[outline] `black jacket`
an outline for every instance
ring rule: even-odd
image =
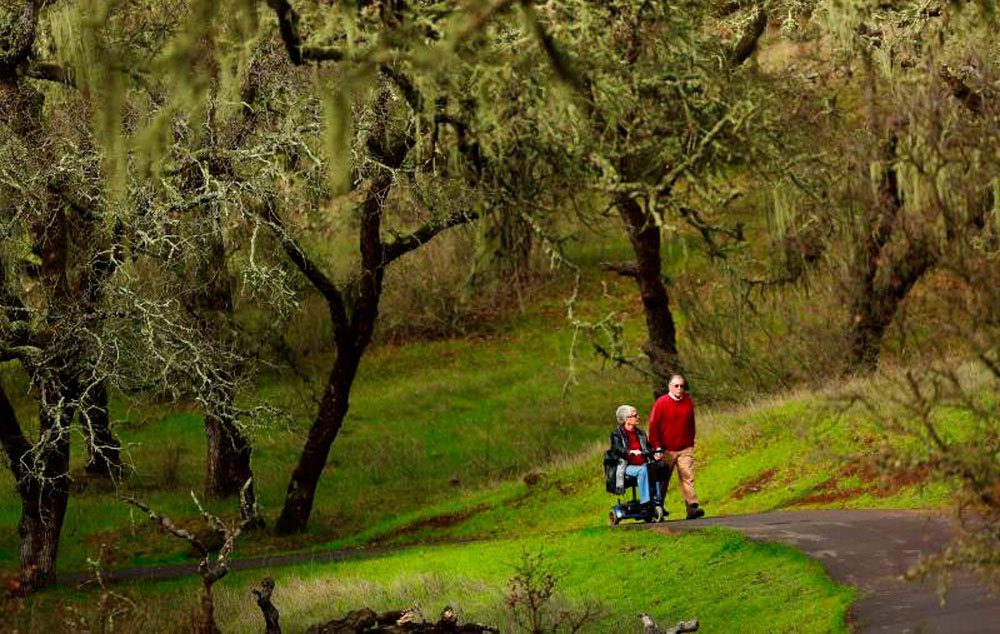
[[[620,425],[612,431],[610,436],[611,442],[611,452],[616,457],[627,461],[628,457],[628,449],[629,445],[627,435],[624,429],[624,425]],[[641,451],[646,452],[651,450],[646,434],[637,426],[635,429],[640,446]]]
[[[610,435],[611,448],[605,452],[604,463],[606,482],[606,490],[610,493],[621,495],[624,491],[623,480],[624,470],[628,457],[628,440],[622,424],[614,429]],[[639,427],[635,429],[641,450],[645,452],[650,450],[647,436]]]

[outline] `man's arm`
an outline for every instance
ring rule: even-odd
[[[654,449],[658,449],[662,447],[660,436],[660,429],[662,425],[662,413],[660,410],[660,402],[658,399],[654,404],[649,416],[647,435],[649,442]]]

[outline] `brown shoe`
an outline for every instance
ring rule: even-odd
[[[699,507],[698,503],[694,503],[687,506],[687,512],[686,519],[690,520],[693,519],[697,519],[703,517],[705,514],[704,510]]]

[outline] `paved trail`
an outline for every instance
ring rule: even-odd
[[[939,516],[918,511],[868,510],[820,510],[711,517],[695,521],[671,521],[654,528],[668,532],[696,530],[706,526],[722,526],[737,529],[754,539],[779,542],[798,548],[824,564],[833,579],[862,589],[862,597],[851,607],[851,621],[858,631],[904,633],[1000,633],[1000,596],[992,595],[968,577],[957,576],[942,608],[932,585],[900,581],[899,576],[924,553],[936,552],[947,540],[949,532],[948,522]],[[344,559],[359,556],[375,556],[393,549],[352,549],[311,554],[296,554],[235,560],[231,568],[241,570]],[[115,579],[162,579],[195,573],[193,564],[115,570]],[[67,574],[60,576],[60,582],[76,584],[85,580],[87,575]]]
[[[696,530],[707,525],[738,529],[752,539],[784,543],[795,547],[823,563],[834,580],[860,588],[861,596],[851,609],[851,620],[860,632],[927,633],[965,633],[1000,632],[1000,595],[992,595],[968,576],[956,576],[942,607],[933,585],[903,581],[898,578],[923,554],[935,553],[948,539],[949,527],[946,519],[926,512],[882,510],[821,510],[713,517],[695,521],[671,521],[656,528],[668,532]]]

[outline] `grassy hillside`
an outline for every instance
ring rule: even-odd
[[[600,481],[599,457],[618,404],[629,401],[648,413],[650,397],[645,381],[634,371],[607,367],[581,339],[573,359],[574,382],[568,382],[573,328],[565,319],[565,284],[546,288],[525,310],[495,324],[479,337],[377,346],[365,360],[352,397],[352,408],[320,485],[309,532],[295,540],[277,540],[264,531],[243,540],[242,555],[370,539],[418,541],[427,537],[504,535],[510,521],[521,530],[552,525],[541,513],[511,514],[508,504],[554,507],[557,528],[600,526],[611,501]],[[694,397],[699,404],[698,489],[709,513],[753,512],[795,506],[925,506],[939,503],[944,491],[911,486],[916,482],[881,483],[859,460],[876,432],[857,410],[839,413],[826,396],[805,391],[779,399],[713,409],[707,398],[719,398],[715,386],[695,382]],[[122,488],[192,527],[198,526],[188,492],[201,490],[205,447],[200,412],[117,400],[112,412],[134,469]],[[60,551],[60,570],[80,570],[108,544],[118,565],[184,560],[185,548],[159,534],[115,498],[107,483],[85,477],[81,442],[74,441],[74,487]],[[283,499],[285,485],[315,411],[317,386],[283,375],[263,381],[253,399],[287,410],[289,418],[254,427],[256,485],[264,514],[273,520]],[[626,319],[625,341],[641,342],[640,307],[630,280],[611,279],[596,273],[596,262],[623,257],[619,243],[594,241],[575,254],[586,275],[576,316],[591,323],[613,310]],[[0,471],[0,568],[16,571],[18,505],[7,470]],[[329,359],[314,354],[306,373],[321,377]],[[666,505],[676,518],[682,510],[675,490]],[[520,477],[530,471],[544,473],[536,485],[525,484]],[[218,513],[233,513],[234,501],[210,504]],[[35,414],[26,400],[18,413],[28,422]],[[421,526],[422,519],[436,514],[451,518]],[[733,392],[728,400],[747,399],[746,392]],[[692,261],[683,251],[672,262]]]
[[[556,322],[526,319],[491,339],[423,343],[376,350],[363,366],[352,401],[351,415],[333,450],[306,539],[318,541],[357,533],[374,523],[514,476],[527,468],[576,451],[603,434],[618,400],[639,400],[645,388],[627,375],[610,373],[598,376],[594,363],[579,368],[589,387],[575,391],[569,400],[562,399],[568,334]],[[113,416],[130,418],[119,430],[137,471],[125,481],[125,489],[167,513],[191,518],[194,509],[186,492],[200,489],[203,475],[204,445],[201,416],[195,412],[126,411],[120,402]],[[82,568],[87,556],[95,556],[102,541],[115,542],[124,561],[147,562],[172,558],[178,547],[151,534],[126,506],[115,501],[107,486],[86,478],[82,471],[83,453],[77,452],[75,459],[78,491],[71,497],[60,560],[62,570]],[[291,420],[255,430],[254,470],[263,512],[273,519],[283,501],[284,489],[314,412],[306,386],[288,381],[272,381],[260,387],[264,401],[290,406]],[[19,507],[8,472],[4,470],[0,512],[0,553],[5,568],[14,569]],[[234,502],[213,505],[218,510],[232,510]]]
[[[511,626],[504,604],[508,581],[523,552],[541,552],[560,575],[558,605],[575,611],[596,600],[602,616],[587,631],[635,631],[637,612],[648,611],[662,624],[697,616],[708,631],[803,631],[840,631],[852,591],[833,585],[819,565],[788,549],[751,543],[726,530],[672,537],[607,525],[607,512],[615,499],[604,492],[600,460],[617,405],[629,401],[648,414],[650,399],[647,383],[632,370],[607,367],[581,339],[569,375],[569,353],[574,331],[564,318],[566,287],[559,285],[476,337],[376,346],[362,365],[347,423],[332,452],[308,533],[289,541],[259,531],[240,540],[237,556],[364,545],[372,555],[337,564],[309,565],[235,574],[218,585],[220,623],[228,630],[247,631],[260,626],[247,592],[265,573],[277,578],[284,623],[293,631],[364,605],[380,610],[417,602],[429,617],[450,603],[467,619]],[[734,391],[720,404],[718,386],[692,382],[699,407],[698,491],[710,515],[821,506],[929,507],[941,505],[949,491],[920,475],[884,482],[869,465],[878,428],[859,408],[844,408],[828,393],[805,390],[765,400],[752,400],[751,391]],[[202,420],[197,410],[115,401],[112,412],[134,467],[123,488],[191,529],[200,526],[187,493],[201,488],[204,459]],[[75,482],[60,553],[60,571],[81,570],[105,548],[115,566],[189,561],[184,544],[163,535],[115,499],[109,485],[86,478],[78,441],[74,461]],[[273,376],[263,380],[253,398],[289,412],[289,418],[253,428],[256,483],[265,516],[274,519],[315,407],[316,387],[292,376]],[[613,310],[625,319],[624,339],[634,345],[642,340],[640,305],[629,280],[609,280],[594,273],[597,261],[621,258],[620,246],[589,246],[578,257],[586,266],[578,319],[594,322]],[[138,601],[126,618],[150,631],[181,631],[198,598],[196,578],[158,583],[128,584],[117,589]],[[42,631],[73,618],[94,619],[94,594],[60,589],[26,602],[14,618],[24,631]],[[16,571],[18,503],[4,471],[0,501],[0,565],[10,575]],[[684,515],[679,493],[672,485],[666,506],[674,519]],[[306,372],[321,377],[328,357],[312,354]],[[645,570],[623,575],[637,560],[658,579],[651,584]],[[209,505],[227,515],[235,509],[232,501]],[[679,580],[692,573],[700,578],[696,588]],[[28,421],[33,414],[25,401],[19,412]],[[856,389],[881,390],[881,385],[859,383]],[[797,606],[775,614],[774,604]],[[384,554],[383,546],[408,547]]]
[[[589,609],[593,615],[583,632],[635,632],[639,628],[638,613],[647,612],[664,625],[696,617],[706,632],[822,632],[845,631],[844,614],[855,593],[831,582],[820,565],[790,548],[752,543],[732,532],[715,529],[700,535],[662,535],[647,531],[595,528],[542,537],[516,538],[458,545],[425,547],[339,562],[234,573],[216,586],[217,616],[223,631],[259,631],[263,623],[249,592],[264,575],[274,577],[277,587],[274,597],[284,631],[301,632],[309,625],[340,617],[365,605],[377,611],[416,606],[431,621],[446,604],[454,607],[461,619],[493,624],[507,632],[517,630],[506,602],[511,590],[508,582],[527,556],[540,559],[539,572],[554,571],[557,580],[548,613],[566,612],[576,618]],[[183,632],[191,616],[197,613],[198,580],[192,578],[170,582],[130,584],[115,589],[139,600],[136,607],[117,617],[117,626],[127,631],[141,623],[143,632]],[[9,618],[26,632],[42,632],[56,619],[94,627],[98,621],[92,595],[63,591],[34,600]],[[795,605],[795,610],[774,609],[776,605]]]
[[[926,473],[903,474],[893,479],[882,478],[873,467],[875,424],[857,412],[840,412],[822,395],[803,393],[788,398],[725,411],[705,411],[700,417],[696,486],[704,508],[713,515],[774,511],[803,508],[932,508],[945,506],[949,497],[949,486],[929,479]],[[430,540],[502,537],[506,535],[592,528],[604,524],[615,497],[605,494],[600,463],[606,443],[597,441],[573,457],[537,467],[521,478],[411,515],[403,515],[346,540],[330,543],[331,547],[364,544],[408,544]],[[666,507],[673,519],[684,517],[684,505],[674,481],[667,494]]]
[[[248,597],[249,589],[265,574],[277,578],[284,623],[294,631],[364,605],[383,610],[416,602],[430,616],[449,603],[466,619],[511,626],[504,603],[508,581],[523,552],[545,551],[547,561],[560,575],[558,605],[575,611],[596,599],[603,617],[586,631],[635,631],[637,612],[649,611],[661,624],[697,616],[706,631],[776,631],[839,631],[853,594],[831,582],[820,565],[789,549],[747,542],[730,531],[672,537],[607,525],[606,514],[614,499],[604,492],[600,462],[615,405],[628,400],[648,412],[647,388],[628,372],[604,370],[592,359],[578,367],[582,383],[562,397],[568,333],[552,305],[550,316],[522,316],[492,337],[469,341],[440,341],[377,349],[364,367],[348,429],[336,447],[309,534],[295,541],[279,541],[265,533],[248,535],[240,544],[238,556],[300,548],[321,549],[366,545],[373,554],[344,563],[296,566],[235,574],[218,585],[220,624],[232,631],[256,630],[259,618]],[[710,515],[818,506],[923,507],[940,505],[949,494],[943,486],[925,483],[919,474],[909,481],[883,481],[867,466],[877,429],[858,409],[843,409],[830,393],[805,392],[740,406],[702,406],[699,411],[698,490]],[[201,476],[201,419],[195,412],[173,412],[122,427],[139,471],[127,483],[151,504],[184,519],[193,515],[184,491],[199,487]],[[184,544],[164,536],[97,486],[87,487],[72,499],[60,570],[80,569],[105,543],[114,545],[117,565],[185,560]],[[297,414],[285,427],[258,431],[255,464],[265,512],[273,517],[310,411],[308,404],[295,405],[303,385],[274,381],[260,388],[271,402],[284,403]],[[197,604],[198,581],[194,577],[170,582],[129,584],[116,589],[138,601],[128,615],[152,631],[180,631]],[[14,618],[26,632],[51,629],[52,619],[95,618],[93,593],[58,590],[26,603]],[[4,499],[5,567],[15,570],[17,503]],[[667,506],[674,519],[684,513],[676,486],[670,488]],[[621,573],[637,562],[655,573],[656,584],[641,569],[632,576]],[[681,577],[699,575],[697,587],[684,586]],[[797,606],[775,615],[775,603]],[[383,554],[385,546],[409,547]],[[856,389],[880,389],[859,382]]]

